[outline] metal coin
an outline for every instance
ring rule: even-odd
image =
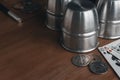
[[[89,66],[90,71],[91,71],[96,74],[102,74],[107,72],[108,71],[108,67],[104,62],[100,61],[96,61],[89,64]]]
[[[74,65],[79,67],[82,66],[87,66],[90,62],[90,56],[88,55],[77,55],[73,57],[71,61],[72,61],[72,65],[73,63]]]

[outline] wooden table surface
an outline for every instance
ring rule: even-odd
[[[30,18],[25,21],[24,21],[22,25],[20,25],[15,21],[1,12],[0,13],[0,80],[120,80],[110,66],[107,73],[101,75],[97,75],[89,71],[88,66],[84,67],[77,67],[71,64],[71,58],[78,54],[70,52],[61,47],[59,41],[59,36],[60,38],[59,32],[53,31],[47,28],[44,24],[43,17],[40,15]],[[104,45],[112,41],[113,40],[109,40],[101,39],[99,38],[100,46]],[[101,56],[102,56],[98,51],[97,49],[87,54],[97,54]],[[107,63],[105,59],[102,57],[103,60]]]

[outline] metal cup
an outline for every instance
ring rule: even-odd
[[[75,1],[73,0],[63,0],[62,3],[62,13],[64,14],[66,10],[68,3],[72,2],[70,1]]]
[[[99,24],[98,20],[98,16],[97,11],[95,7],[91,2],[85,1],[81,1],[77,2],[73,2],[69,3],[65,14],[64,21],[62,29],[63,34],[62,39],[62,44],[64,48],[70,51],[74,52],[83,53],[91,51],[95,49],[98,45],[98,38],[97,40],[98,34]]]
[[[48,0],[47,8],[47,12],[50,13],[54,15],[63,15],[62,10],[62,0]]]
[[[100,8],[101,7],[104,0],[88,0],[91,1],[96,5],[98,12]]]
[[[60,31],[61,29],[62,21],[64,16],[64,12],[66,8],[67,4],[72,0],[48,0],[47,9],[47,15],[46,22],[46,26],[51,29],[54,30]]]
[[[67,7],[67,4],[72,1],[80,1],[78,0],[48,0],[47,8],[47,12],[55,15],[64,15],[65,11]]]
[[[120,0],[105,0],[104,2],[103,0],[102,6],[101,6],[99,11],[97,12],[99,12],[100,26],[100,33],[99,37],[110,39],[115,39],[120,38],[120,7],[119,3],[120,5]]]
[[[49,29],[59,31],[61,31],[61,26],[63,18],[62,16],[56,16],[49,13],[47,13],[46,16],[46,25]]]

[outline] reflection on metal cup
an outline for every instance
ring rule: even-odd
[[[98,20],[98,16],[97,11],[93,3],[86,1],[79,1],[79,3],[73,2],[69,3],[65,14],[64,21],[62,29],[62,46],[66,49],[73,52],[83,53],[91,51],[95,49],[98,45],[98,38],[97,40],[98,34],[99,24]]]
[[[49,13],[47,13],[46,16],[46,25],[49,29],[59,31],[61,31],[61,26],[63,18],[62,16],[56,16]]]
[[[102,6],[101,6],[99,11],[97,12],[99,12],[100,26],[100,33],[99,37],[110,39],[115,39],[120,38],[120,0],[105,0],[104,2],[103,0]]]

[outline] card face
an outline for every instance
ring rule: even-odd
[[[120,54],[118,53],[114,50],[108,47],[112,47],[107,45],[106,45],[102,47],[108,52],[106,53],[108,53],[114,56],[119,59],[120,59]]]
[[[112,42],[108,44],[101,47],[98,47],[98,49],[107,61],[116,73],[120,79],[120,39],[117,40]]]
[[[104,45],[110,48],[114,51],[120,54],[120,39],[117,39],[119,40],[113,41],[113,42],[106,45]]]
[[[105,47],[109,50],[106,50],[111,53],[113,55],[120,59],[120,39],[117,40],[112,42],[106,45],[105,45],[101,47]]]
[[[104,47],[99,47],[98,49],[107,61],[116,73],[120,79],[120,59],[117,58],[113,55],[107,51],[106,50]]]
[[[114,50],[116,52],[120,54],[120,43],[117,44],[113,46],[111,44],[110,48]]]

